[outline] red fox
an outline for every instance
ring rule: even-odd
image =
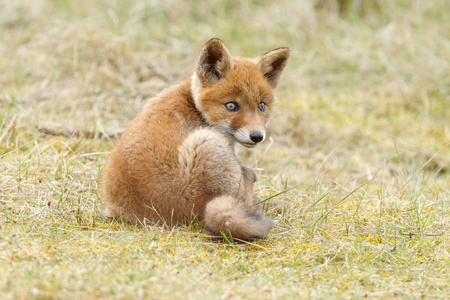
[[[192,77],[179,84],[164,90],[148,101],[143,110],[130,124],[115,146],[103,171],[100,192],[107,216],[134,222],[162,222],[170,226],[189,223],[196,218],[204,223],[206,229],[216,235],[224,235],[239,239],[250,240],[264,237],[274,224],[273,220],[263,215],[255,206],[259,200],[252,190],[257,177],[252,170],[240,164],[237,154],[237,146],[254,147],[265,139],[267,122],[271,114],[275,99],[274,90],[290,56],[290,49],[286,47],[274,49],[255,59],[232,58],[221,39],[213,38],[204,45]]]

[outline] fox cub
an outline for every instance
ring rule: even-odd
[[[162,222],[170,226],[189,223],[195,218],[204,221],[205,227],[214,234],[249,240],[264,237],[273,225],[273,221],[259,212],[255,206],[259,199],[253,194],[253,185],[257,177],[252,170],[240,164],[237,155],[238,144],[251,148],[264,140],[266,136],[266,127],[275,99],[274,90],[290,55],[290,48],[284,47],[275,49],[255,59],[232,58],[221,40],[213,38],[204,46],[192,77],[177,85],[164,90],[150,100],[128,127],[117,143],[103,171],[100,190],[107,216],[134,222]]]

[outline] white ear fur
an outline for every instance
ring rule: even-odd
[[[290,49],[287,47],[282,47],[270,51],[264,54],[256,59],[256,67],[258,71],[262,73],[267,80],[271,85],[274,89],[277,85],[281,74],[285,67],[290,56]]]
[[[231,70],[232,66],[232,58],[227,49],[221,40],[217,38],[213,38],[206,43],[202,50],[195,72],[201,83],[205,82],[209,84],[213,84],[217,82],[221,79],[225,77],[227,73]]]

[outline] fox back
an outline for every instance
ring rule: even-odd
[[[134,222],[161,222],[171,226],[190,222],[195,218],[204,221],[207,229],[216,234],[226,234],[238,238],[248,239],[264,237],[274,222],[254,208],[258,199],[253,192],[253,184],[257,178],[254,172],[239,163],[236,152],[236,146],[254,147],[266,138],[266,128],[275,99],[274,90],[289,57],[289,48],[280,48],[270,51],[256,59],[232,58],[220,39],[211,39],[203,48],[193,75],[183,82],[163,91],[147,103],[143,110],[130,124],[116,145],[102,175],[100,192],[105,205],[106,215]]]

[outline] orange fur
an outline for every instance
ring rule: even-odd
[[[162,222],[170,226],[189,222],[195,217],[205,221],[206,227],[215,234],[230,234],[236,238],[250,239],[263,237],[273,224],[271,220],[250,208],[255,202],[252,185],[256,179],[254,172],[239,163],[236,152],[236,144],[252,147],[264,139],[266,122],[269,118],[274,100],[273,90],[289,56],[289,48],[274,49],[255,60],[232,58],[223,43],[218,39],[212,39],[204,47],[195,71],[192,77],[177,85],[163,91],[147,103],[144,109],[130,124],[116,145],[103,171],[100,192],[105,205],[106,215],[134,222]],[[231,101],[240,109],[232,112],[225,105]],[[266,105],[261,109],[261,102]]]

